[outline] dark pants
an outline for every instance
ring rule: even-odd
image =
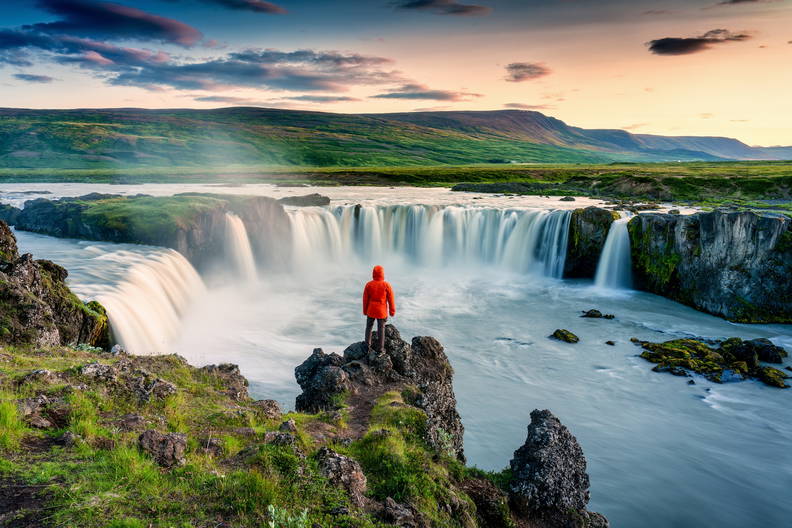
[[[385,344],[385,326],[387,318],[382,319],[376,319],[378,324],[377,331],[377,335],[379,343],[379,351],[384,352]],[[371,348],[372,331],[375,318],[367,317],[365,336],[365,343]]]

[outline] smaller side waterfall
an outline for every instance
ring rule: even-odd
[[[226,225],[225,232],[226,250],[235,268],[238,275],[247,281],[255,281],[257,277],[256,265],[248,235],[244,223],[241,218],[231,213],[226,213]]]
[[[205,292],[204,283],[192,265],[180,254],[174,251],[169,251],[161,255],[131,267],[126,279],[111,291],[99,295],[97,299],[106,309],[115,338],[131,353],[146,355],[167,353],[170,344],[177,335],[181,326],[181,316],[194,299]]]
[[[631,258],[631,251],[629,235],[627,225],[629,217],[617,219],[612,223],[596,270],[595,287],[606,289],[632,289]]]

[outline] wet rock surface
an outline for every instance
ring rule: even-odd
[[[691,372],[701,374],[711,381],[718,383],[743,380],[749,378],[757,379],[768,385],[780,388],[789,388],[785,380],[789,378],[782,370],[761,364],[762,361],[780,363],[788,354],[782,347],[775,346],[768,339],[759,339],[744,341],[739,338],[731,338],[722,342],[716,347],[691,339],[679,339],[658,343],[642,341],[637,342],[645,350],[639,355],[648,361],[658,364],[652,369],[657,372],[665,372],[680,376],[688,376]]]
[[[337,404],[337,398],[343,394],[367,394],[368,399],[374,399],[377,393],[413,385],[417,390],[411,403],[427,413],[427,438],[431,445],[443,452],[451,452],[463,460],[463,428],[460,417],[456,409],[456,401],[452,385],[453,371],[441,344],[432,337],[414,337],[411,344],[402,340],[398,330],[392,325],[385,325],[385,353],[368,348],[362,341],[349,346],[341,356],[335,353],[327,354],[317,348],[308,359],[295,369],[296,379],[303,391],[296,399],[296,410],[311,412],[333,410]]]
[[[564,329],[556,329],[549,337],[553,339],[569,343],[578,343],[580,339],[578,336],[568,330]]]
[[[589,207],[574,210],[570,219],[570,223],[567,253],[564,270],[564,276],[570,278],[593,278],[611,225],[615,219],[619,217],[618,213],[597,207]]]
[[[604,314],[596,309],[591,309],[583,312],[582,318],[595,318],[614,319],[616,315],[610,314]]]
[[[716,211],[691,215],[641,214],[630,220],[628,227],[630,233],[634,280],[638,288],[670,298],[706,312],[738,322],[792,323],[792,241],[792,218],[781,214]]]

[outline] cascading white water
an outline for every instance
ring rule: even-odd
[[[255,261],[246,228],[241,218],[234,214],[230,213],[226,213],[226,218],[225,239],[227,252],[239,276],[248,281],[253,281],[257,279],[257,273]]]
[[[570,211],[473,208],[452,206],[446,207],[413,205],[409,206],[341,206],[330,209],[313,208],[290,211],[295,266],[302,267],[319,259],[340,260],[355,257],[368,261],[378,260],[385,257],[400,257],[413,264],[435,266],[461,264],[474,265],[487,264],[500,265],[517,272],[533,272],[556,278],[562,277],[566,253],[570,216]]]
[[[181,317],[193,300],[205,292],[204,283],[192,265],[179,253],[169,250],[164,253],[132,267],[124,281],[110,291],[100,294],[96,299],[106,308],[114,336],[131,353],[145,355],[167,353],[171,342],[177,337],[181,327]]]
[[[595,279],[595,286],[604,289],[628,289],[632,288],[631,257],[631,251],[629,235],[627,225],[629,217],[616,219],[611,225],[597,267]]]

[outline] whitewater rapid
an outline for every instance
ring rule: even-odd
[[[621,221],[613,225],[600,264],[600,283],[562,280],[570,211],[551,207],[526,208],[472,204],[401,205],[369,202],[363,205],[336,203],[327,208],[289,209],[292,270],[268,269],[248,251],[252,227],[228,218],[225,278],[196,277],[189,263],[160,248],[63,240],[18,232],[21,250],[56,261],[70,270],[70,283],[81,296],[106,300],[117,294],[123,309],[111,308],[111,317],[125,309],[148,315],[130,333],[150,335],[149,342],[130,343],[130,347],[181,354],[193,364],[238,362],[256,398],[276,398],[290,409],[298,392],[293,370],[317,345],[336,353],[363,337],[359,293],[374,264],[382,264],[396,289],[398,312],[393,320],[404,336],[433,335],[444,344],[455,371],[455,390],[466,431],[465,448],[470,462],[487,470],[505,467],[514,449],[523,443],[531,409],[550,408],[577,436],[587,456],[592,485],[591,509],[603,512],[616,527],[783,526],[792,516],[787,490],[792,489],[792,423],[788,392],[749,382],[718,385],[696,376],[692,386],[683,378],[654,373],[629,338],[656,341],[691,335],[707,339],[767,337],[792,350],[792,328],[780,325],[735,325],[653,295],[625,289],[624,260],[629,253],[629,238]],[[555,328],[567,328],[582,337],[576,346],[547,339]],[[612,321],[579,318],[582,311],[592,308],[617,315]]]

